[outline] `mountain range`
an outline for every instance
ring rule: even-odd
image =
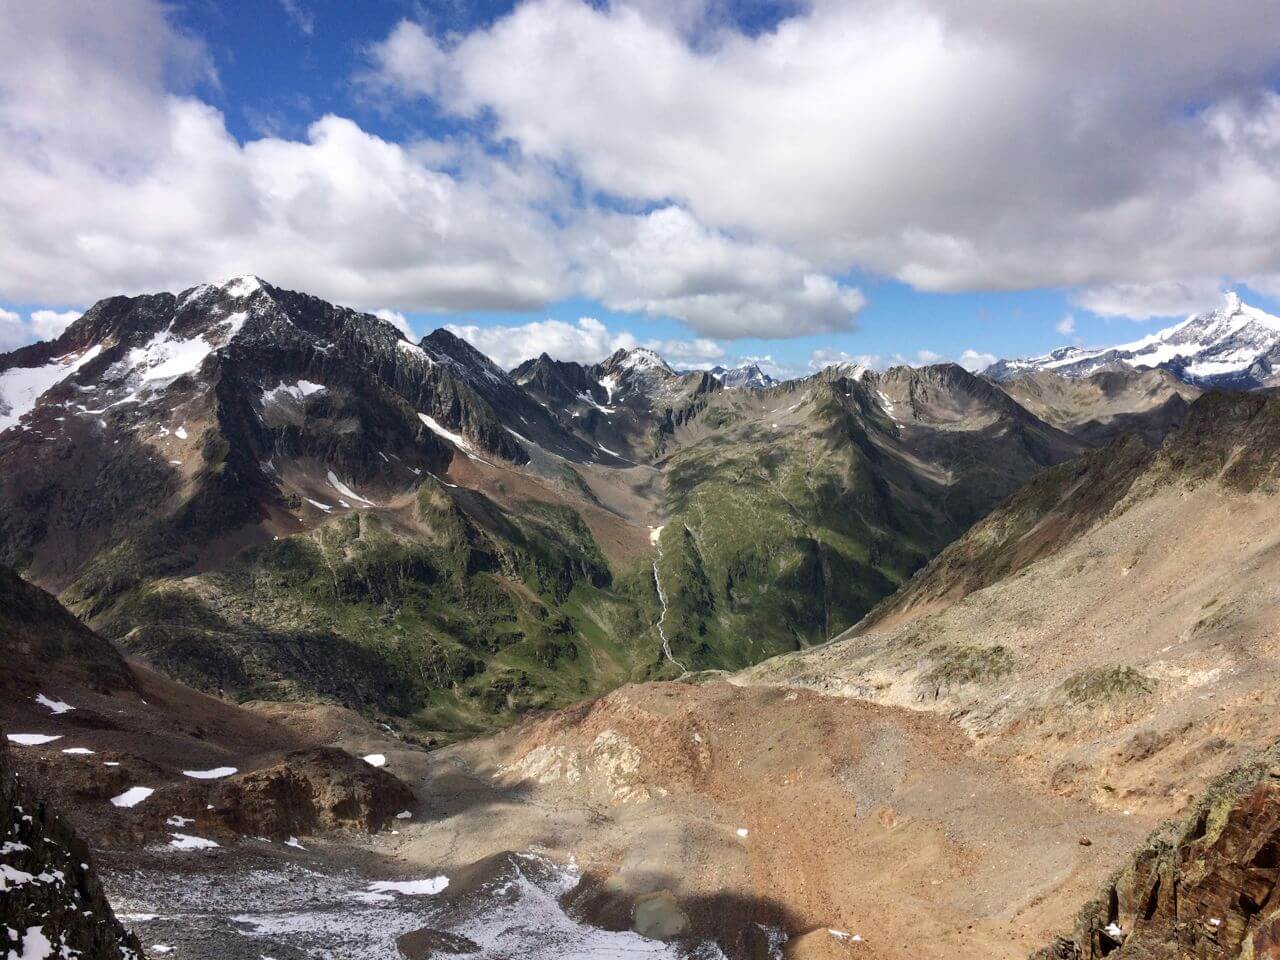
[[[725,372],[678,372],[650,350],[621,350],[594,366],[537,357],[508,372],[444,329],[411,343],[388,322],[250,277],[169,293],[99,301],[57,339],[0,356],[0,390],[7,426],[0,436],[0,556],[130,653],[201,689],[249,697],[325,698],[441,731],[468,729],[533,707],[560,704],[633,678],[689,669],[740,667],[780,651],[821,641],[856,620],[988,509],[1038,471],[1082,452],[1087,442],[1036,415],[995,385],[953,365],[873,371],[836,367],[807,378],[774,385],[755,367],[736,389]]]
[[[1145,956],[1262,957],[1280,939],[1274,791],[1275,537],[1280,411],[1273,393],[1194,382],[1207,360],[1146,364],[1162,347],[1106,351],[1106,362],[975,374],[953,364],[871,370],[849,363],[778,383],[758,369],[679,371],[650,349],[621,350],[591,365],[538,356],[508,372],[445,329],[414,342],[380,319],[247,276],[173,293],[103,299],[54,340],[0,355],[0,641],[7,652],[0,709],[12,756],[0,752],[0,799],[12,810],[5,864],[31,892],[12,922],[93,957],[174,946],[200,959],[241,940],[247,955],[498,955],[516,928],[531,957],[551,944],[605,955],[639,933],[655,955],[828,960],[852,953],[886,957]],[[1229,306],[1166,331],[1168,343],[1199,343],[1267,328],[1249,307]],[[93,862],[50,810],[54,802],[95,845]],[[1142,840],[1164,818],[1186,815],[1182,827]],[[1232,387],[1262,384],[1258,357]],[[382,877],[383,887],[352,891],[355,876]]]
[[[1061,347],[1039,357],[998,361],[983,372],[994,380],[1005,380],[1036,372],[1051,372],[1070,378],[1086,377],[1105,369],[1118,367],[1166,370],[1184,382],[1206,387],[1249,389],[1273,386],[1280,382],[1280,318],[1243,303],[1235,292],[1228,293],[1222,308],[1190,316],[1181,322],[1133,342],[1106,348]]]

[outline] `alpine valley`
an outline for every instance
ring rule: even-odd
[[[1236,299],[1131,345],[998,362],[980,376],[954,364],[874,370],[846,363],[781,382],[756,365],[683,371],[639,347],[585,365],[542,354],[506,371],[446,328],[413,342],[389,322],[248,276],[174,292],[100,300],[56,338],[0,355],[0,722],[0,798],[6,805],[0,885],[11,956],[250,958],[520,957],[825,958],[1280,958],[1280,654],[1276,563],[1280,517],[1280,398],[1280,320]]]

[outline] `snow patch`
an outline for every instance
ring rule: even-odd
[[[53,742],[62,738],[61,735],[29,734],[7,734],[8,741],[23,746],[38,746]]]
[[[362,757],[363,760],[370,765],[376,767],[383,767],[386,763],[386,756],[380,753],[373,753]]]
[[[470,454],[474,452],[473,446],[465,437],[446,428],[432,417],[423,413],[419,413],[418,417],[432,432],[449,441],[465,453]]]
[[[13,426],[35,407],[40,397],[48,390],[70,376],[101,353],[101,346],[96,345],[78,355],[70,354],[59,357],[40,367],[16,367],[0,373],[0,433]]]
[[[243,275],[224,282],[221,286],[228,296],[239,299],[250,296],[262,288],[262,282],[254,275]]]
[[[188,770],[183,771],[184,776],[196,779],[217,779],[229,776],[238,772],[236,767],[224,766],[202,771]]]
[[[21,952],[9,951],[7,955],[12,960],[45,960],[54,954],[54,946],[44,934],[41,926],[31,926],[26,929],[20,945]]]
[[[218,848],[220,845],[214,841],[208,839],[180,833],[173,833],[168,847],[183,850],[197,850]]]
[[[96,752],[91,749],[83,747],[64,748],[61,752],[68,755],[92,755]]]
[[[332,470],[327,472],[327,479],[330,484],[337,492],[343,496],[371,506],[376,505],[371,501],[367,500],[356,493],[348,486],[339,479]],[[348,506],[344,502],[343,506]]]
[[[411,881],[381,881],[370,883],[367,888],[369,893],[397,893],[405,895],[435,895],[449,886],[449,880],[445,875],[431,878]]]
[[[114,806],[122,808],[132,808],[154,793],[154,788],[136,786],[115,797],[111,798],[111,802]]]
[[[307,397],[323,392],[327,389],[324,385],[305,380],[298,380],[295,384],[289,384],[283,381],[270,390],[263,390],[263,401],[279,403],[289,398],[300,403],[304,402]]]
[[[35,697],[36,702],[48,708],[52,714],[59,715],[73,710],[76,708],[63,701],[52,699],[41,693]]]

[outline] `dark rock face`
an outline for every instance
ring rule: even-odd
[[[537,358],[526,361],[511,371],[513,379],[522,386],[564,404],[579,402],[584,395],[597,404],[606,404],[610,395],[593,375],[590,368],[579,363],[555,360],[544,352]]]
[[[75,956],[88,960],[139,960],[144,956],[138,940],[115,919],[92,866],[88,847],[44,801],[38,800],[13,771],[6,743],[0,738],[0,810],[4,811],[4,828],[0,836],[0,931],[10,931],[4,945],[10,956]],[[44,954],[38,948],[47,947],[51,952]]]
[[[1235,772],[1212,785],[1174,836],[1157,835],[1080,914],[1074,930],[1034,955],[1037,960],[1094,960],[1105,956],[1123,960],[1173,960],[1186,957],[1198,960],[1276,960],[1280,955],[1280,755],[1274,748],[1261,762]]]
[[[277,765],[220,781],[209,794],[210,816],[235,833],[280,838],[305,835],[329,829],[347,829],[374,832],[393,822],[398,813],[414,808],[415,799],[411,790],[398,778],[337,748],[323,747],[293,752]]]
[[[727,389],[739,388],[756,390],[763,389],[776,385],[777,381],[754,363],[732,368],[726,368],[722,366],[711,367],[709,373]]]
[[[74,617],[52,596],[27,582],[10,568],[0,565],[0,648],[6,652],[5,668],[0,673],[0,695],[28,699],[49,676],[51,669],[72,675],[80,682],[99,691],[130,689],[135,683],[125,661],[111,644],[90,630]]]

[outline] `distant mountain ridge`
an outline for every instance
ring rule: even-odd
[[[732,370],[680,371],[649,348],[619,350],[595,364],[538,356],[508,371],[446,329],[413,341],[379,318],[245,276],[174,293],[105,298],[53,340],[0,356],[0,556],[128,653],[189,684],[243,698],[331,700],[370,714],[405,718],[429,731],[477,730],[530,709],[571,703],[633,678],[741,666],[849,626],[974,521],[1041,469],[1079,454],[1087,444],[1030,411],[998,386],[953,364],[874,371],[848,364],[777,384],[755,363]]]
[[[1227,293],[1223,307],[1196,315],[1134,342],[1107,348],[1061,347],[1039,357],[998,361],[984,370],[984,375],[999,382],[1039,371],[1052,372],[1068,378],[1082,378],[1109,368],[1164,369],[1184,381],[1208,388],[1251,389],[1280,385],[1280,318],[1243,303],[1235,292]]]
[[[709,371],[724,387],[729,388],[764,389],[780,382],[766,372],[756,363],[749,363],[731,368],[727,368],[719,365],[712,367]]]

